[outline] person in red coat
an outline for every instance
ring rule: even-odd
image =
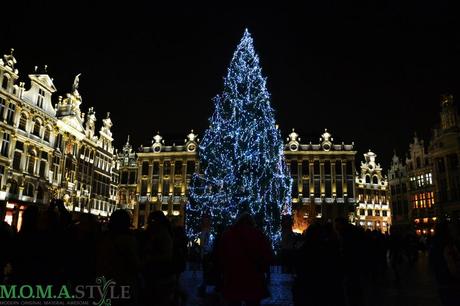
[[[255,306],[260,305],[260,301],[269,296],[266,279],[266,275],[273,260],[273,252],[270,244],[266,236],[257,228],[251,215],[247,213],[243,213],[232,227],[227,231],[223,235],[218,252],[219,259],[221,267],[223,281],[222,288],[223,297],[228,300],[231,306],[241,305],[243,301],[248,306]]]

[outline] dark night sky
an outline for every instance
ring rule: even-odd
[[[354,142],[359,152],[358,161],[369,148],[377,153],[382,164],[387,166],[395,147],[399,153],[407,151],[409,141],[415,130],[426,139],[438,119],[439,96],[446,91],[460,97],[459,62],[460,46],[457,16],[444,1],[417,1],[403,6],[396,0],[369,4],[365,1],[318,1],[308,4],[291,4],[277,7],[240,5],[234,1],[219,7],[185,5],[174,1],[174,6],[166,7],[147,2],[133,1],[102,7],[83,1],[64,7],[44,1],[16,2],[1,10],[10,14],[2,24],[0,35],[0,50],[3,54],[13,46],[22,80],[37,66],[46,64],[60,95],[69,91],[75,74],[82,73],[79,90],[83,97],[83,111],[94,105],[99,119],[109,110],[112,115],[116,145],[121,146],[129,133],[135,146],[148,145],[156,129],[164,135],[167,143],[184,138],[192,127],[202,135],[212,110],[212,97],[220,92],[228,63],[245,27],[252,33],[272,98],[272,103],[285,138],[292,127],[296,128],[303,140],[316,142],[326,126],[337,141]]]

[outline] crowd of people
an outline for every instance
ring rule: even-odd
[[[17,233],[5,222],[0,225],[0,266],[2,270],[0,284],[93,284],[99,275],[130,287],[130,299],[116,302],[123,305],[143,305],[174,306],[187,305],[187,295],[181,286],[180,277],[188,265],[192,270],[203,270],[203,284],[197,284],[198,293],[204,298],[208,287],[213,287],[213,295],[220,298],[213,300],[212,305],[255,306],[270,295],[270,265],[282,265],[284,272],[294,275],[292,286],[293,305],[373,305],[372,300],[379,296],[376,290],[382,283],[387,271],[391,270],[395,283],[401,280],[400,268],[404,262],[411,264],[415,263],[420,252],[427,252],[438,287],[438,293],[443,305],[455,305],[459,298],[458,286],[460,278],[460,232],[457,224],[438,223],[434,236],[429,241],[395,231],[390,235],[353,226],[344,219],[339,218],[333,223],[310,225],[302,235],[292,233],[292,223],[283,222],[280,249],[273,250],[272,243],[256,225],[250,213],[242,213],[231,227],[217,227],[211,240],[202,237],[200,245],[188,239],[182,226],[172,224],[161,211],[151,212],[145,229],[133,229],[130,212],[123,210],[115,210],[107,223],[100,223],[92,214],[80,214],[78,220],[74,220],[61,201],[54,201],[45,212],[32,205],[23,212],[21,229]]]
[[[54,201],[47,210],[41,211],[37,206],[31,205],[23,212],[21,228],[17,233],[6,223],[2,224],[0,238],[2,249],[0,253],[0,266],[4,268],[0,284],[23,284],[60,285],[65,284],[69,289],[79,285],[95,285],[97,277],[103,276],[107,280],[112,280],[121,286],[129,286],[129,298],[122,300],[112,301],[112,305],[185,305],[185,296],[182,292],[178,282],[180,275],[185,269],[187,257],[187,241],[183,226],[173,226],[161,211],[152,212],[149,216],[146,230],[135,230],[131,228],[132,218],[128,210],[117,210],[112,213],[108,222],[98,222],[97,217],[90,214],[80,214],[78,220],[73,220],[61,201]]]

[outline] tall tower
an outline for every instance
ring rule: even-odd
[[[453,102],[453,95],[442,95],[441,98],[441,110],[440,114],[441,118],[441,128],[442,130],[446,130],[459,127],[458,126],[458,116],[455,108]]]

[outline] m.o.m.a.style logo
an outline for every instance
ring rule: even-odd
[[[105,306],[111,306],[113,300],[127,300],[131,298],[130,291],[130,286],[117,285],[114,280],[103,277],[97,277],[95,285],[77,285],[73,286],[63,285],[48,285],[38,284],[34,285],[24,284],[19,285],[15,284],[0,285],[0,305],[82,305]]]

